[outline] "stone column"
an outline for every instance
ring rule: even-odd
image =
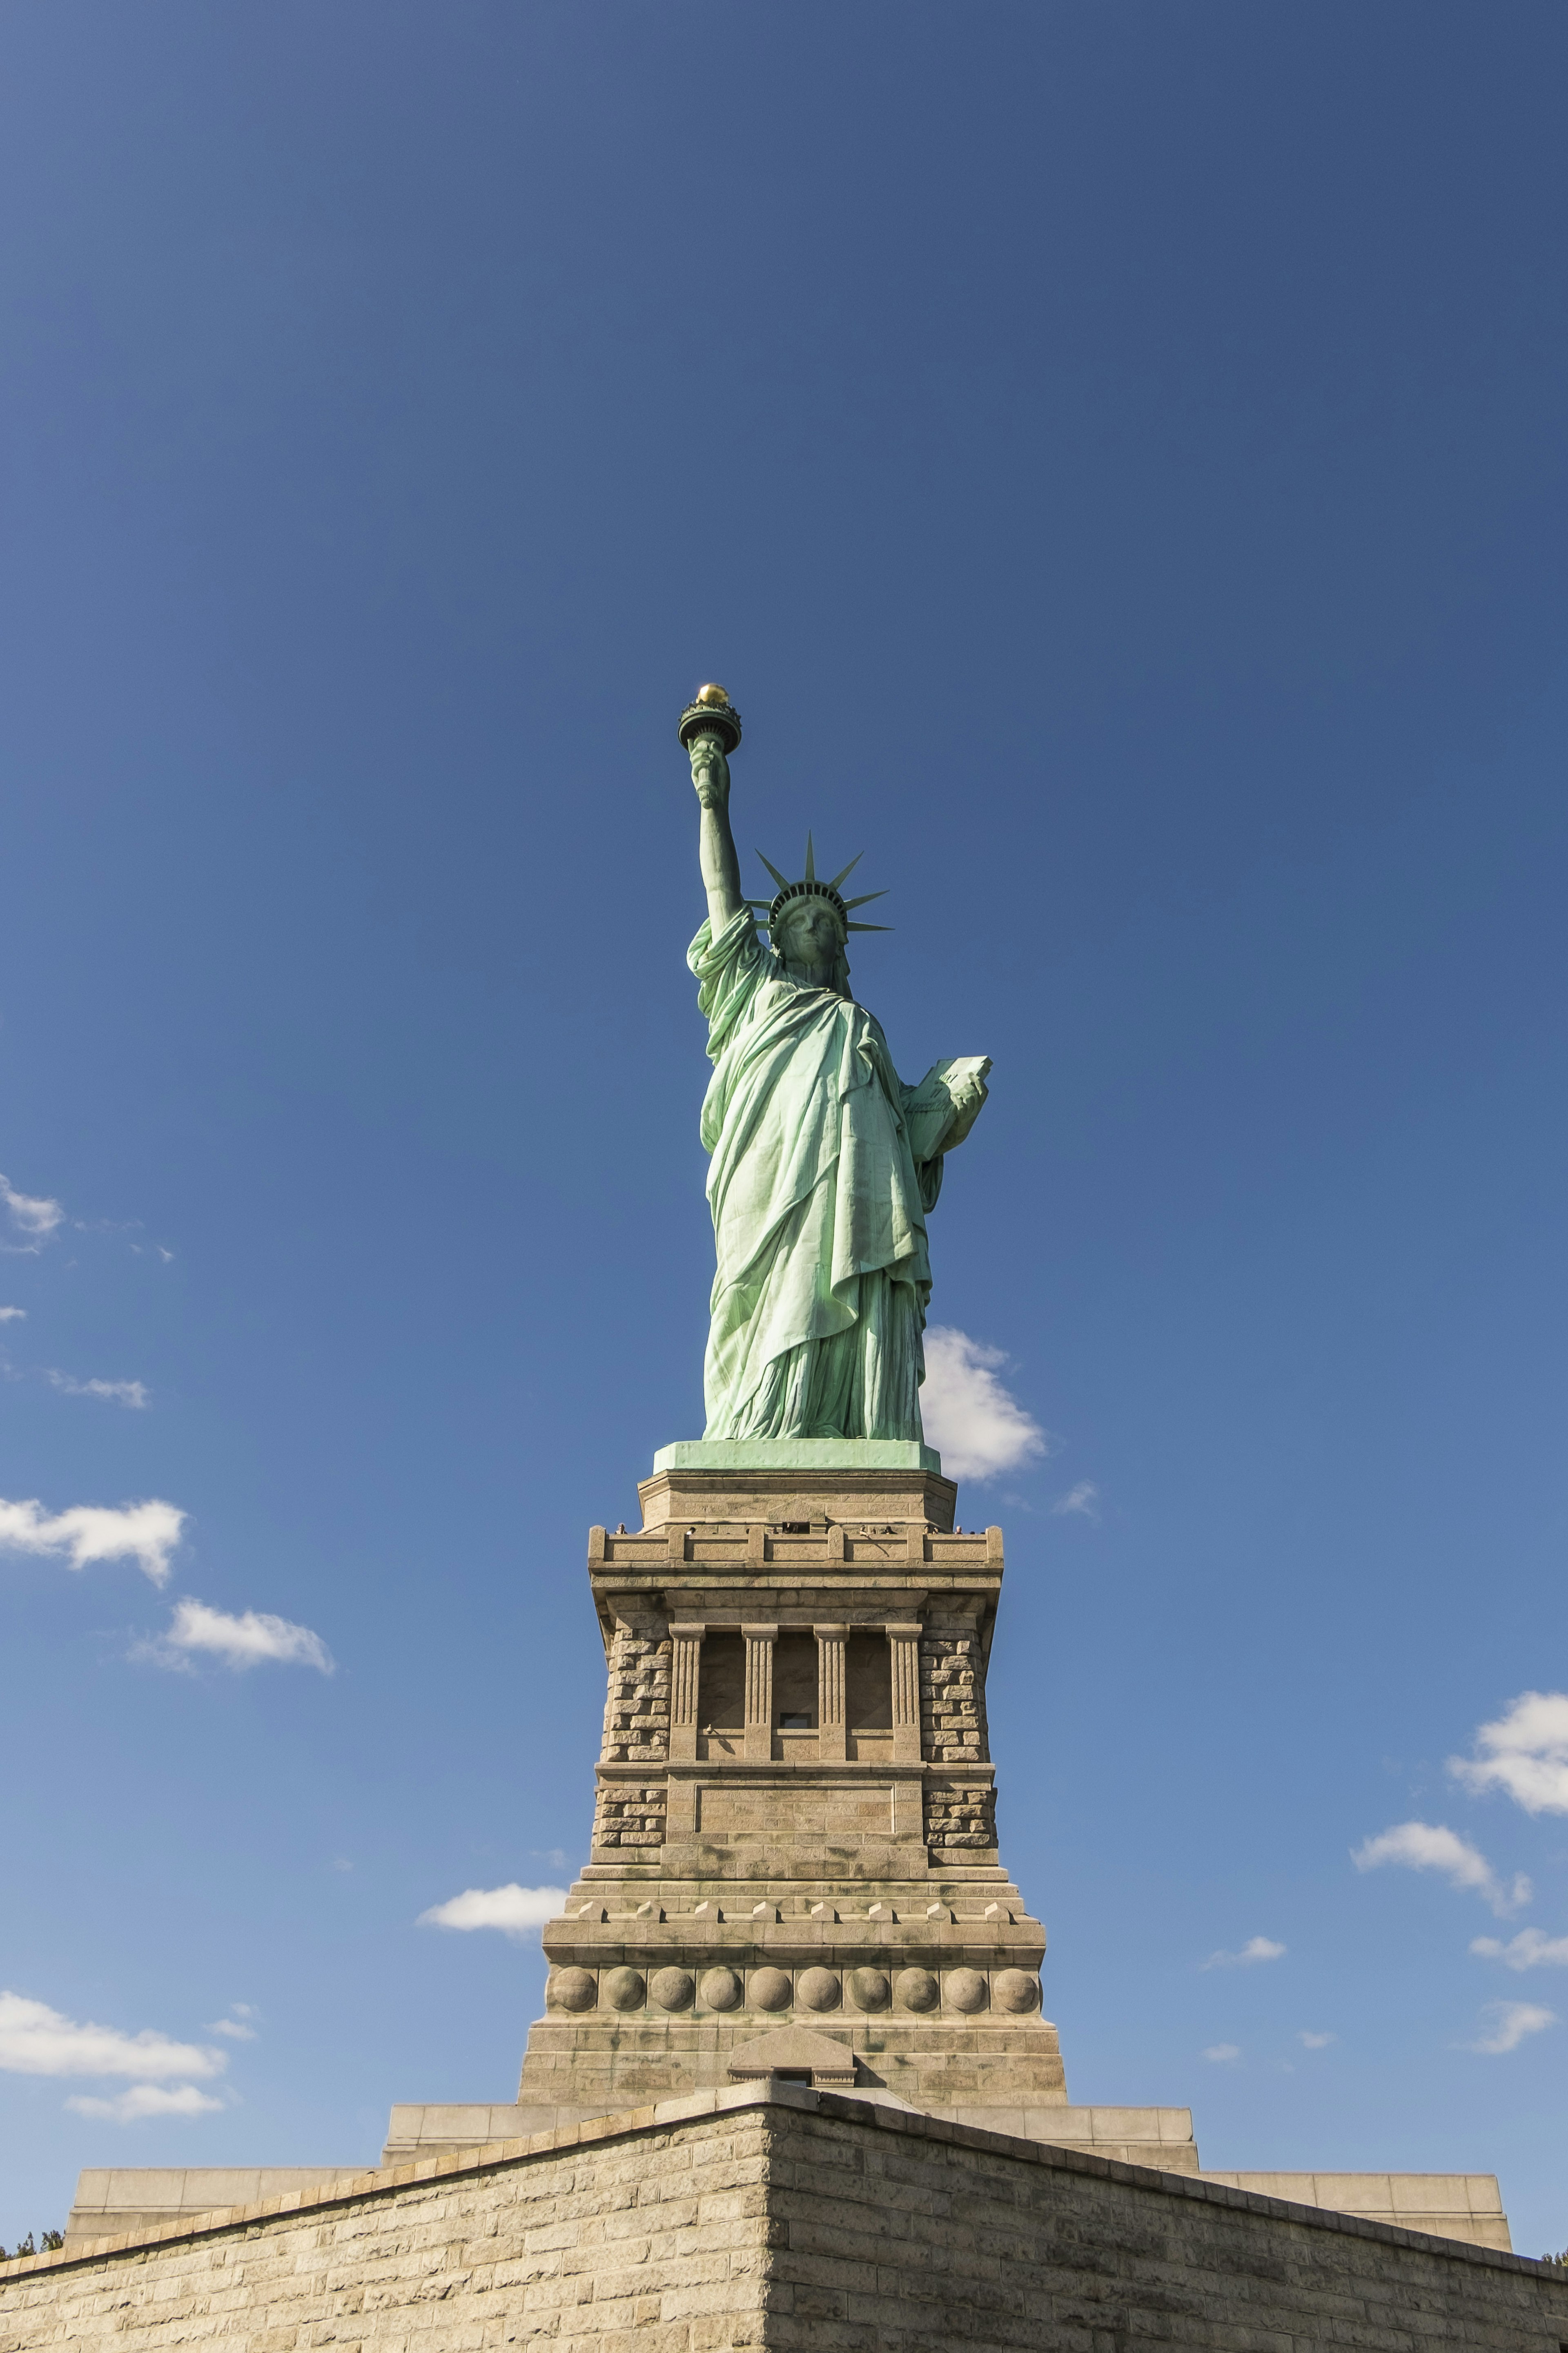
[[[700,1651],[705,1628],[701,1623],[672,1623],[668,1626],[672,1644],[669,1752],[671,1762],[696,1762]]]
[[[813,1628],[818,1645],[818,1758],[824,1761],[841,1761],[847,1758],[846,1692],[845,1662],[848,1626],[841,1624],[817,1625]]]
[[[921,1759],[920,1702],[919,1648],[921,1628],[919,1622],[908,1623],[889,1622],[884,1629],[890,1649],[890,1680],[893,1734],[893,1758],[895,1763],[919,1763]]]
[[[745,1717],[744,1755],[747,1761],[771,1761],[773,1750],[773,1649],[778,1634],[777,1623],[766,1625],[742,1625],[742,1631],[745,1643]]]

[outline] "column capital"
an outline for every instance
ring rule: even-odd
[[[749,1641],[775,1642],[779,1635],[779,1625],[775,1623],[742,1623],[741,1630],[743,1638]]]

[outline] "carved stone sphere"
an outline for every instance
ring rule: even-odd
[[[882,1970],[870,1968],[858,1968],[848,1978],[848,1989],[857,2006],[861,2011],[870,2012],[879,2011],[888,2007],[890,1997],[889,1979]]]
[[[649,1991],[655,2003],[669,2012],[683,2010],[690,2006],[694,1992],[694,1982],[690,1973],[672,1967],[661,1969],[653,1976],[649,1985]]]
[[[552,1972],[547,1988],[548,1998],[553,2005],[570,2011],[578,2012],[588,2010],[595,2006],[597,1993],[596,1980],[593,1973],[582,1968],[569,1967]]]
[[[915,2012],[926,2012],[935,2009],[940,2000],[941,1990],[937,1978],[929,1970],[911,1967],[900,1971],[896,1983],[897,1998],[903,2008]]]
[[[789,2006],[793,1993],[789,1974],[773,1967],[763,1967],[750,1973],[749,2000],[752,2007],[769,2012],[782,2010]]]
[[[945,1995],[947,2002],[962,2012],[975,2012],[984,2006],[988,1992],[987,1982],[984,1974],[973,1969],[962,1968],[951,1972],[946,1979]]]
[[[998,2009],[1014,2013],[1025,2013],[1036,2008],[1040,2000],[1040,1986],[1037,1978],[1024,1970],[1011,1968],[1001,1971],[994,1979],[992,1989],[994,2001]]]
[[[727,1967],[716,1967],[705,1973],[700,1981],[700,1995],[704,2005],[710,2010],[726,2012],[737,2008],[743,1999],[742,1984],[733,1970]]]
[[[841,1998],[841,1982],[837,1973],[823,1967],[814,1967],[804,1971],[798,1982],[797,1993],[800,2004],[809,2010],[823,2011],[837,2007]]]
[[[613,2009],[623,2011],[642,2008],[646,1998],[647,1989],[644,1974],[630,1967],[624,1966],[613,1969],[605,1976],[602,1988],[605,1997]]]

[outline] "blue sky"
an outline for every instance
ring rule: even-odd
[[[936,1317],[1051,1446],[960,1496],[963,1524],[1005,1523],[1010,1575],[991,1682],[1004,1855],[1051,1932],[1047,1992],[1077,2100],[1190,2103],[1211,2166],[1496,2169],[1525,2252],[1568,2243],[1568,1648],[1564,1648],[1563,739],[1568,727],[1564,15],[1557,5],[638,5],[52,0],[0,14],[0,616],[7,917],[0,947],[2,1423],[0,2242],[61,2219],[81,2164],[368,2161],[394,2100],[509,2098],[542,1978],[536,1943],[416,1924],[464,1889],[558,1884],[584,1854],[603,1670],[583,1568],[587,1525],[630,1517],[655,1446],[698,1431],[710,1247],[696,1120],[707,1068],[684,949],[702,910],[677,711],[700,679],[723,680],[747,717],[734,799],[742,846],[861,866],[895,932],[858,943],[854,976],[908,1076],[945,1053],[991,1053],[993,1097],[932,1220]]]

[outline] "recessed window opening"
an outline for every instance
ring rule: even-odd
[[[738,1631],[709,1633],[702,1642],[700,1659],[699,1698],[699,1721],[703,1729],[740,1730],[745,1723],[745,1654],[743,1639]]]
[[[850,1633],[846,1645],[846,1710],[848,1725],[854,1731],[869,1731],[891,1728],[890,1648],[883,1632],[857,1630]]]
[[[782,1632],[774,1647],[773,1692],[774,1722],[780,1728],[806,1729],[817,1724],[817,1667],[816,1638],[810,1631],[796,1630]]]

